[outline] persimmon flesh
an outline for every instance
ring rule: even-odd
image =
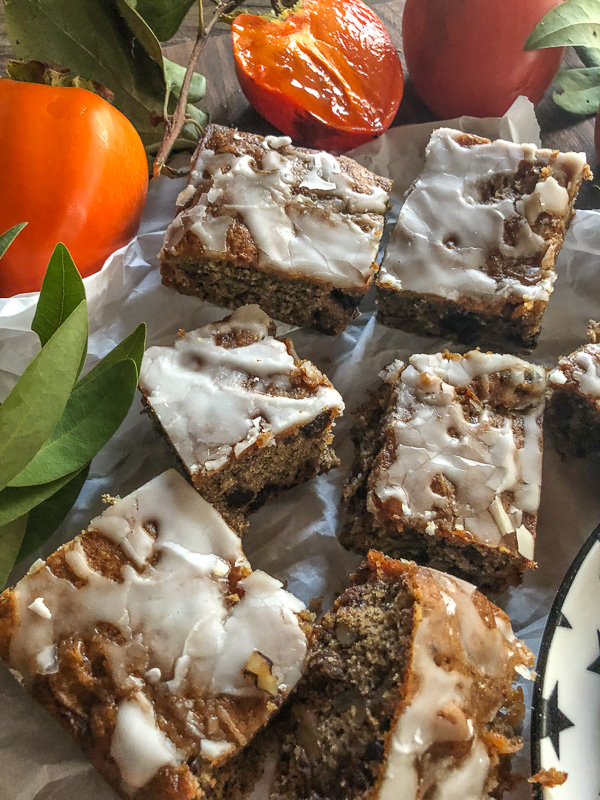
[[[278,129],[299,143],[340,152],[370,140],[389,127],[397,111],[403,92],[403,74],[398,54],[382,22],[361,0],[305,0],[300,8],[281,20],[246,14],[238,15],[232,25],[233,45],[236,70],[241,87],[253,107]]]

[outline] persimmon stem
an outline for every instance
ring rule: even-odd
[[[188,95],[196,64],[211,31],[222,15],[229,13],[242,4],[245,0],[228,0],[224,2],[219,0],[211,18],[205,27],[202,0],[198,0],[199,14],[199,22],[197,35],[182,84],[180,95],[173,114],[167,117],[165,124],[165,131],[153,164],[153,179],[160,175],[164,167],[172,149],[184,125],[188,121],[186,111]]]

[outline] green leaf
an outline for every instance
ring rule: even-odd
[[[0,591],[5,585],[9,575],[14,565],[24,537],[27,525],[27,514],[18,518],[4,525],[0,526]]]
[[[158,64],[162,67],[162,50],[159,42],[153,31],[136,9],[136,4],[135,0],[116,0],[119,11],[123,17],[131,31],[148,55]]]
[[[102,84],[114,93],[114,104],[133,123],[149,151],[155,150],[162,139],[164,124],[160,122],[164,112],[166,84],[162,66],[148,54],[146,47],[150,48],[150,36],[141,42],[137,39],[113,0],[5,0],[4,4],[7,32],[15,57],[30,60],[38,60],[69,68],[73,74]],[[177,147],[194,148],[200,135],[194,126],[187,125],[177,143]]]
[[[134,0],[117,0],[118,7],[133,34],[149,56],[160,66],[165,84],[165,92],[163,100],[163,114],[172,112],[179,97],[186,69],[169,60],[164,58],[159,40],[140,12],[139,3]],[[204,77],[197,73],[193,74],[186,109],[187,116],[199,123],[197,127],[187,124],[182,131],[182,137],[187,138],[199,138],[200,132],[208,122],[208,116],[193,105],[204,97],[206,92],[206,85]]]
[[[132,359],[126,359],[110,365],[88,381],[76,386],[67,403],[62,416],[52,434],[29,463],[10,483],[10,487],[27,487],[50,482],[84,467],[113,436],[127,415],[136,391],[138,374],[136,365]]]
[[[600,67],[590,67],[592,68],[572,69],[564,70],[559,73],[556,79],[558,86],[562,89],[562,93],[554,93],[553,98],[555,103],[571,113],[586,115],[595,114],[600,106]]]
[[[64,244],[58,243],[50,259],[42,285],[39,299],[31,328],[38,336],[43,347],[81,302],[86,300],[84,285],[80,275],[67,249]]]
[[[71,473],[52,482],[34,486],[22,487],[7,487],[0,491],[0,527],[5,525],[22,516],[52,496],[75,477],[76,473]]]
[[[185,76],[186,68],[168,59],[163,58],[164,70],[168,87],[172,91],[175,98],[179,98],[182,84]],[[189,103],[196,103],[203,99],[206,93],[206,81],[203,75],[195,72],[193,74],[188,95]]]
[[[600,47],[600,3],[596,0],[566,0],[550,10],[537,25],[525,44],[525,50],[540,49],[561,46],[583,46],[595,48]]]
[[[592,47],[591,48],[585,47],[576,47],[575,49],[583,64],[587,67],[600,67],[600,49]]]
[[[166,41],[172,38],[176,33],[195,0],[138,0],[133,4],[137,11],[145,20],[160,41]]]
[[[146,331],[146,324],[141,322],[134,332],[117,345],[82,378],[80,380],[77,385],[78,388],[82,387],[85,383],[96,377],[103,371],[113,364],[126,359],[130,359],[134,361],[138,378],[145,349]]]
[[[59,421],[79,372],[79,367],[87,349],[88,323],[86,302],[82,301],[32,361],[0,408],[0,489],[4,488],[32,459],[50,435]]]
[[[17,563],[31,555],[36,550],[43,545],[59,526],[65,518],[75,503],[81,491],[89,473],[89,465],[87,465],[67,483],[53,495],[29,512],[25,535],[16,559]]]
[[[27,222],[23,222],[12,227],[0,236],[0,258],[2,258],[16,237],[27,224]]]

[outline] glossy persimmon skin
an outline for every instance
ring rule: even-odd
[[[503,115],[519,95],[526,95],[534,103],[539,102],[559,68],[564,48],[529,51],[523,49],[527,39],[543,16],[563,0],[437,0],[406,0],[403,21],[403,43],[408,72],[416,91],[427,106],[443,119],[464,115],[490,117]]]
[[[236,70],[241,87],[252,106],[267,120],[298,143],[318,148],[341,152],[373,139],[389,127],[397,111],[403,93],[403,73],[398,54],[381,21],[361,0],[304,0],[301,10],[288,16],[283,22],[248,14],[239,15],[232,24],[233,47]]]
[[[68,248],[83,277],[96,272],[111,253],[128,242],[137,232],[147,193],[148,169],[144,147],[136,130],[121,113],[100,97],[84,89],[56,87],[0,79],[0,151],[2,159],[2,188],[0,192],[0,234],[20,222],[28,222],[0,261],[0,297],[39,290],[50,257],[57,242],[63,242]]]

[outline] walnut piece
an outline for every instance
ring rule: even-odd
[[[258,688],[267,692],[272,695],[277,696],[279,689],[278,680],[272,671],[273,663],[268,657],[258,651],[254,651],[250,656],[243,671],[256,677],[256,684]]]

